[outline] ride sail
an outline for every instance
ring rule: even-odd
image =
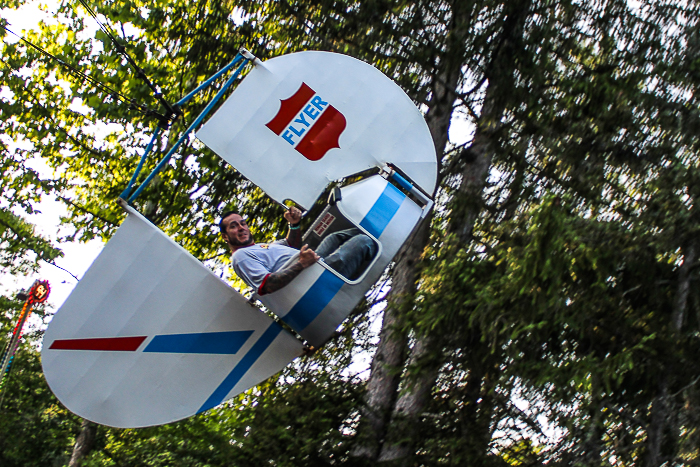
[[[336,191],[331,203],[306,232],[304,241],[314,246],[331,233],[349,225],[361,230],[378,245],[378,253],[357,278],[344,277],[323,262],[313,264],[285,288],[259,299],[301,338],[286,330],[209,270],[129,205],[153,177],[153,173],[132,193],[135,176],[119,202],[129,215],[50,323],[44,338],[42,362],[49,386],[70,411],[97,423],[119,427],[140,427],[169,423],[207,410],[274,375],[303,353],[305,342],[317,347],[324,344],[381,275],[410,234],[431,207],[437,175],[435,149],[426,124],[418,109],[396,84],[373,67],[351,57],[325,52],[299,52],[261,62],[244,50],[239,58],[255,66],[221,107],[197,133],[199,139],[279,203],[289,199],[308,209],[331,183],[374,167],[380,173]],[[195,129],[213,106],[224,88],[187,131]],[[157,167],[159,171],[175,151],[174,147]]]

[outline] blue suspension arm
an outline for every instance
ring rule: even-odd
[[[179,106],[187,102],[197,93],[201,90],[208,86],[222,75],[228,71],[240,61],[244,58],[240,52],[231,62],[208,79],[194,90],[180,100],[174,105]]]
[[[119,197],[123,199],[127,198],[133,187],[146,159],[159,135],[162,130],[160,124],[156,129],[141,158],[133,175],[126,188]]]
[[[178,106],[188,101],[199,91],[205,87],[210,85],[214,80],[236,65],[239,61],[243,60],[234,73],[227,81],[212,100],[189,127],[185,131],[167,154],[163,158],[133,194],[128,199],[128,203],[132,203],[141,193],[152,180],[165,166],[175,152],[188,136],[204,119],[239,75],[243,68],[250,60],[255,58],[248,52],[243,49],[236,56],[231,63],[219,71],[174,105]],[[158,127],[141,160],[134,175],[127,188],[119,197],[126,200],[139,172],[147,155],[150,151],[157,136],[162,128]]]

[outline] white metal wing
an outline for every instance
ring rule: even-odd
[[[277,57],[256,65],[218,111],[197,133],[198,138],[279,203],[289,198],[308,209],[329,183],[373,167],[382,167],[389,163],[397,167],[429,195],[436,189],[437,163],[433,141],[423,116],[400,87],[371,65],[345,55],[326,52],[308,51]]]
[[[264,314],[138,213],[130,209],[128,217],[94,262],[50,323],[45,335],[42,352],[42,365],[49,386],[63,404],[79,416],[101,424],[118,427],[139,427],[163,424],[182,419],[213,407],[275,374],[303,352],[301,342]]]

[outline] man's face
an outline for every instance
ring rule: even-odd
[[[253,238],[245,221],[239,214],[231,214],[224,219],[223,223],[225,227],[225,231],[222,235],[224,239],[230,246],[237,247],[246,246],[253,243]]]

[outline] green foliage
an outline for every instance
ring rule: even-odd
[[[11,374],[6,386],[7,391],[3,404],[0,420],[0,461],[3,466],[14,467],[37,466],[61,466],[67,464],[74,441],[79,431],[80,423],[78,418],[59,405],[43,379],[38,352],[29,345],[21,345],[13,362]]]
[[[0,271],[11,274],[26,273],[32,270],[36,271],[38,267],[37,263],[39,260],[50,261],[63,254],[57,248],[53,247],[51,243],[35,233],[33,226],[9,210],[0,208]]]
[[[556,6],[536,8],[515,62],[515,89],[506,97],[506,117],[495,141],[490,183],[480,200],[450,198],[451,222],[458,225],[465,211],[477,209],[479,216],[469,245],[436,235],[433,249],[425,253],[426,264],[409,327],[437,336],[443,366],[432,407],[434,417],[424,422],[442,436],[451,458],[471,462],[484,455],[484,444],[499,453],[496,428],[503,427],[515,446],[522,435],[549,445],[540,455],[567,464],[598,465],[602,462],[640,463],[649,455],[652,426],[658,424],[692,434],[696,410],[686,402],[695,398],[698,368],[693,357],[697,341],[697,291],[691,286],[687,309],[679,309],[680,267],[691,250],[699,223],[694,210],[698,161],[696,140],[687,129],[697,121],[697,109],[686,92],[698,78],[681,63],[692,52],[679,37],[693,37],[694,12],[676,4],[632,10],[626,2],[613,2],[586,12],[586,3],[558,2]],[[662,440],[664,460],[697,459],[697,442],[677,437],[668,430]],[[488,442],[460,444],[454,433],[479,432]],[[562,429],[555,439],[542,432],[538,416]],[[448,454],[432,444],[429,459],[447,459]],[[527,411],[513,410],[513,399],[527,400]],[[654,418],[651,406],[668,407],[661,419]],[[671,322],[675,315],[685,317],[679,333]],[[445,188],[448,195],[461,182],[455,179]],[[668,395],[660,388],[668,383]]]
[[[442,98],[454,103],[454,113],[488,130],[490,175],[484,192],[460,196],[474,152],[446,149],[431,246],[425,251],[416,300],[403,302],[407,334],[436,336],[434,352],[408,371],[411,375],[441,369],[428,406],[419,423],[415,465],[641,464],[648,457],[654,407],[667,406],[661,452],[668,465],[698,462],[698,332],[700,320],[696,264],[690,271],[687,305],[680,307],[681,268],[698,237],[696,206],[700,188],[698,149],[698,6],[692,3],[608,1],[365,1],[188,3],[181,0],[132,3],[107,0],[91,4],[169,101],[174,102],[229,61],[241,45],[263,58],[310,48],[344,52],[368,61],[398,81],[423,110]],[[0,109],[2,186],[0,194],[0,263],[11,272],[31,271],[37,259],[51,260],[60,253],[34,232],[18,213],[30,213],[39,197],[52,193],[69,204],[70,239],[109,238],[124,215],[112,201],[124,188],[156,123],[144,109],[159,109],[150,89],[132,72],[104,31],[86,28],[94,23],[77,2],[59,4],[60,22],[26,38],[111,88],[100,88],[20,42],[4,45],[0,69],[3,85]],[[361,310],[332,344],[230,404],[170,426],[137,430],[99,429],[96,447],[83,465],[315,465],[347,463],[364,383],[346,375],[352,356],[371,349],[366,310]],[[233,206],[257,222],[253,226],[258,239],[272,239],[281,229],[281,208],[197,142],[189,142],[141,196],[136,207],[197,257],[204,259],[226,252],[214,223],[222,210]],[[27,358],[13,373],[11,417],[0,422],[4,434],[17,427],[44,437],[3,437],[3,465],[58,465],[65,463],[80,424],[52,400],[40,377],[36,354],[25,348]],[[157,144],[165,151],[211,97],[213,89],[195,99]],[[43,180],[31,166],[35,158],[49,165],[55,176]],[[504,29],[514,15],[524,15],[522,35]],[[460,70],[454,89],[444,89],[447,69]],[[504,109],[492,122],[488,106]],[[680,313],[683,327],[675,329],[671,319]],[[450,236],[464,224],[470,235]],[[434,132],[447,141],[447,126]],[[143,172],[156,166],[152,157]]]
[[[565,427],[573,443],[596,423],[620,436],[618,430],[640,430],[638,422],[621,414],[631,411],[644,418],[644,411],[651,403],[659,380],[668,372],[672,372],[677,390],[692,388],[700,370],[692,356],[697,345],[695,324],[685,330],[679,339],[672,330],[670,320],[676,295],[677,267],[663,248],[665,233],[642,228],[622,226],[617,222],[578,217],[574,204],[550,195],[536,209],[496,226],[491,234],[500,240],[485,252],[456,249],[447,239],[424,275],[415,326],[449,337],[441,341],[452,368],[445,377],[455,377],[461,372],[473,372],[479,367],[498,380],[492,382],[490,408],[481,414],[490,418],[493,410],[512,418],[511,397],[523,398],[539,406],[533,413],[542,413],[558,426]],[[601,419],[586,421],[588,410]],[[635,459],[640,453],[620,451]]]
[[[59,466],[67,465],[75,438],[79,432],[80,420],[59,404],[48,387],[43,376],[38,352],[36,348],[36,336],[28,332],[17,350],[4,385],[5,394],[0,409],[0,464],[7,467],[44,466]],[[23,305],[21,301],[0,297],[0,347],[5,348]],[[43,316],[42,309],[35,309],[36,315]]]

